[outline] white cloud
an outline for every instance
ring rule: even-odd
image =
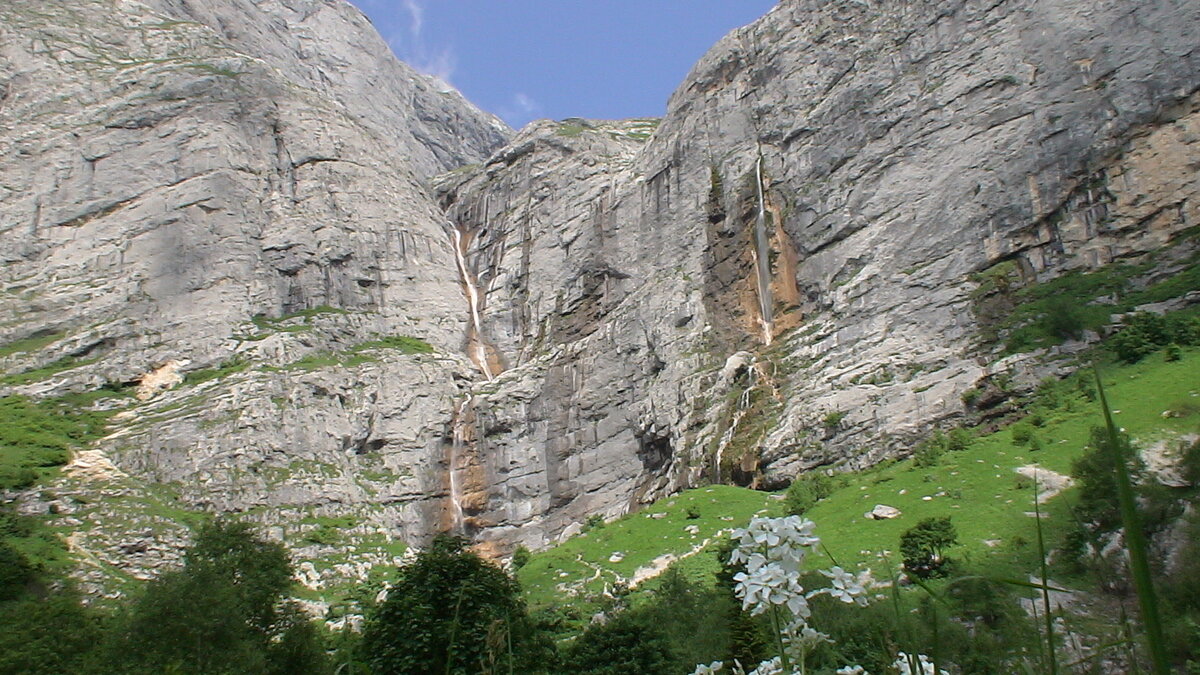
[[[427,44],[424,33],[425,21],[425,7],[417,0],[401,0],[400,5],[408,16],[408,34],[393,35],[389,40],[389,45],[398,58],[407,63],[419,72],[435,77],[450,85],[457,63],[455,52],[451,47],[432,48]]]
[[[497,110],[499,116],[511,126],[518,128],[531,121],[539,115],[542,109],[541,104],[530,96],[522,92],[518,92],[513,95],[509,103]]]
[[[420,40],[424,20],[424,8],[415,0],[403,0],[403,5],[410,15],[410,32],[415,43]]]

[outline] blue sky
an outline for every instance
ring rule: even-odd
[[[536,118],[590,117],[602,119],[661,116],[668,98],[694,64],[722,35],[763,15],[776,3],[770,0],[351,0],[370,17],[398,57],[422,71],[442,77],[483,109],[495,113],[517,128]]]

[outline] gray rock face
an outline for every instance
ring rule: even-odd
[[[393,59],[362,16],[345,2],[46,2],[17,0],[0,8],[0,345],[40,336],[42,348],[17,350],[0,360],[2,370],[15,374],[49,366],[48,374],[0,392],[46,395],[97,388],[107,382],[134,383],[169,366],[168,388],[181,374],[243,372],[199,387],[186,377],[182,387],[124,411],[98,450],[120,468],[116,486],[68,478],[62,494],[111,494],[187,508],[264,512],[263,522],[296,524],[294,507],[310,518],[357,513],[353,506],[372,503],[370,518],[388,539],[420,538],[440,524],[446,472],[423,466],[438,461],[466,358],[409,355],[386,340],[406,335],[426,341],[442,354],[459,354],[466,318],[449,233],[424,184],[424,176],[485,157],[511,133],[501,123]],[[162,518],[112,516],[100,510],[105,531],[82,532],[72,545],[103,558],[123,535]],[[265,371],[307,358],[301,370]],[[141,567],[115,552],[110,562]]]
[[[907,450],[914,438],[965,413],[960,393],[1005,372],[1035,379],[1043,367],[1027,356],[1000,360],[979,345],[973,274],[1010,260],[1027,280],[1040,280],[1161,249],[1198,221],[1200,6],[1185,2],[782,2],[763,19],[726,37],[696,65],[658,120],[536,122],[492,154],[506,129],[391,58],[359,13],[334,0],[160,0],[147,4],[9,2],[0,7],[0,121],[0,254],[4,261],[0,344],[43,334],[47,346],[5,356],[0,366],[14,373],[75,356],[74,368],[8,390],[41,395],[142,378],[147,398],[114,417],[113,433],[56,485],[25,502],[86,524],[137,502],[243,512],[349,580],[441,527],[463,527],[492,552],[551,543],[593,513],[615,516],[651,499],[706,480],[772,486],[817,466],[860,467]],[[153,567],[161,551],[142,545],[146,513],[75,538],[77,548],[117,566]],[[71,499],[107,490],[121,500]]]
[[[327,305],[374,316],[370,329],[380,334],[417,334],[441,346],[456,345],[461,332],[456,273],[441,215],[431,204],[419,176],[483,157],[506,135],[502,125],[393,60],[358,12],[341,2],[274,3],[226,2],[162,3],[158,14],[145,4],[97,2],[47,6],[39,2],[13,2],[0,9],[0,75],[5,83],[2,169],[6,178],[0,198],[0,243],[6,291],[0,306],[15,318],[0,328],[5,343],[38,332],[66,334],[60,346],[32,356],[45,362],[62,356],[105,357],[92,368],[94,380],[129,381],[171,359],[188,358],[196,367],[222,361],[235,349],[236,326],[255,315],[276,316]],[[346,55],[315,49],[315,43],[357,39]],[[371,96],[349,95],[370,88]]]

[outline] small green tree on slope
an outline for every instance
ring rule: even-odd
[[[464,548],[463,540],[441,534],[413,562],[402,567],[397,581],[388,592],[387,598],[369,617],[363,634],[363,651],[375,675],[398,675],[508,673],[537,672],[542,648],[535,639],[517,583],[502,570]]]

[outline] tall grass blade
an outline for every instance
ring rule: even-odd
[[[1047,653],[1048,664],[1051,675],[1057,675],[1058,669],[1055,645],[1055,636],[1052,615],[1052,609],[1049,596],[1046,556],[1038,495],[1037,473],[1034,473],[1034,498],[1036,537],[1037,542],[1041,575],[1041,593],[1043,605],[1043,617],[1046,631]]]
[[[1097,367],[1094,372],[1107,430],[1110,452],[1114,454],[1118,498],[1130,561],[1130,566],[1139,601],[1154,673],[1158,675],[1167,675],[1169,671],[1167,653],[1158,611],[1157,601],[1150,573],[1146,541],[1137,512],[1133,489],[1123,445],[1120,440]]]

